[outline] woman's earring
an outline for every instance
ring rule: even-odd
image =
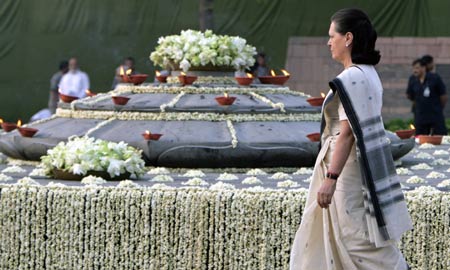
[[[346,43],[345,46],[348,47],[349,45],[350,44]]]

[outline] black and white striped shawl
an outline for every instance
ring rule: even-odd
[[[377,228],[384,240],[399,240],[403,232],[412,228],[412,224],[396,172],[390,148],[390,143],[386,136],[381,115],[382,93],[382,86],[374,67],[367,65],[355,65],[345,70],[329,83],[332,91],[324,102],[324,108],[337,92],[342,104],[355,137],[362,175],[364,202],[366,210],[366,219],[369,229],[370,240],[374,243],[379,242],[376,235],[371,235]],[[326,123],[322,117],[322,134]]]

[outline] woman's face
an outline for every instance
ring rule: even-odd
[[[349,39],[349,33],[345,35],[343,35],[335,31],[335,26],[336,27],[334,22],[331,22],[331,24],[329,30],[329,39],[327,45],[329,46],[331,53],[333,59],[339,62],[344,62],[349,56],[351,59],[351,42]],[[348,44],[348,46],[345,45]]]

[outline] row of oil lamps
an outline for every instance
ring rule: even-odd
[[[282,85],[290,78],[290,74],[285,70],[281,68],[282,75],[276,74],[274,70],[271,70],[271,76],[259,76],[258,78],[262,84],[269,84]],[[120,71],[120,75],[122,78],[122,82],[127,83],[132,83],[135,85],[141,84],[147,79],[148,75],[146,74],[137,74],[131,75],[132,71],[133,70],[129,69],[125,72],[122,67]],[[191,75],[182,72],[178,75],[178,79],[181,85],[191,85],[197,80],[197,76]],[[235,78],[238,84],[245,86],[252,84],[255,77],[251,74],[246,72],[246,76],[236,76]],[[159,71],[155,71],[155,78],[161,83],[167,83],[168,75],[162,75]]]

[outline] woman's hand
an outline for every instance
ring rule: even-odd
[[[325,178],[318,192],[317,197],[317,201],[320,207],[323,208],[328,208],[329,204],[331,204],[332,198],[336,188],[336,180]]]

